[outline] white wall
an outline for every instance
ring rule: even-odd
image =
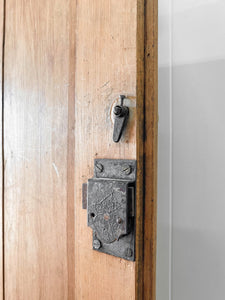
[[[159,0],[159,132],[158,195],[158,233],[157,266],[157,300],[225,300],[225,294],[225,0]]]

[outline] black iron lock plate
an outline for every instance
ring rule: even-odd
[[[102,252],[133,261],[135,260],[134,218],[135,214],[135,193],[136,171],[136,161],[132,160],[96,159],[94,167],[94,177],[88,180],[87,189],[87,205],[88,225],[93,229],[93,249]]]

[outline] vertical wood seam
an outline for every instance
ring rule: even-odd
[[[70,1],[69,33],[69,44],[70,42],[69,59],[70,64],[69,71],[69,80],[68,103],[68,129],[67,152],[67,214],[67,258],[68,280],[68,300],[75,300],[75,219],[74,196],[75,198],[74,189],[75,155],[75,137],[74,133],[75,119],[75,74],[76,52],[76,9],[77,1]]]
[[[144,242],[143,229],[144,221],[143,223],[144,209],[144,122],[145,124],[144,115],[144,72],[145,68],[144,63],[144,56],[145,38],[144,33],[145,11],[145,0],[137,0],[137,19],[136,46],[137,48],[136,52],[137,76],[136,80],[137,100],[137,111],[136,116],[137,124],[136,131],[137,143],[136,147],[137,164],[136,205],[136,254],[135,277],[135,299],[138,300],[143,299],[143,263],[144,247],[143,249]]]
[[[148,300],[156,300],[156,295],[155,291],[156,281],[156,232],[157,180],[157,125],[158,121],[157,98],[157,78],[158,74],[157,53],[158,49],[157,44],[157,38],[158,34],[157,30],[158,0],[137,0],[137,9],[137,160],[138,164],[137,181],[137,200],[136,213],[137,217],[136,224],[136,249],[137,253],[136,260],[136,292],[135,296],[137,300],[145,299]]]
[[[145,169],[146,171],[144,175],[145,181],[145,199],[144,228],[144,278],[143,299],[150,300],[156,300],[156,238],[157,216],[157,139],[158,117],[158,0],[145,0],[145,47],[144,62],[145,100],[145,125],[146,133],[144,142],[145,164]]]
[[[2,217],[1,215],[2,221],[2,271],[2,299],[5,299],[5,282],[4,278],[5,272],[5,267],[4,252],[5,254],[4,247],[4,239],[5,241],[4,234],[4,185],[5,181],[4,174],[4,72],[5,52],[5,32],[6,20],[5,22],[6,16],[6,0],[3,0],[3,10],[2,31],[2,75],[1,81],[2,87],[1,85],[2,91],[2,114],[1,118],[2,126],[2,133],[1,131],[2,137],[1,135],[2,143],[2,171],[1,169],[2,175]]]

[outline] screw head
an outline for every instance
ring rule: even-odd
[[[102,164],[100,163],[96,163],[95,165],[96,171],[100,173],[103,172],[104,168]]]
[[[101,242],[97,239],[95,238],[93,241],[93,247],[96,251],[97,250],[101,248]]]
[[[132,257],[133,253],[132,249],[130,248],[126,248],[125,253],[124,253],[126,257]]]
[[[132,171],[132,169],[130,165],[123,165],[123,169],[122,167],[123,172],[125,175],[129,175]]]
[[[118,224],[122,224],[123,222],[123,220],[119,217],[118,216],[117,220],[116,220]]]
[[[123,110],[121,106],[117,105],[115,106],[113,111],[116,116],[120,116],[121,115]]]

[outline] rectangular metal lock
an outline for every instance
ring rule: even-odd
[[[94,177],[88,180],[87,186],[83,185],[83,207],[85,207],[85,196],[87,193],[87,206],[88,226],[92,228],[93,232],[93,249],[102,252],[133,261],[135,260],[135,249],[134,226],[135,222],[134,217],[135,213],[135,194],[136,172],[136,160],[131,160],[96,159],[94,169]]]

